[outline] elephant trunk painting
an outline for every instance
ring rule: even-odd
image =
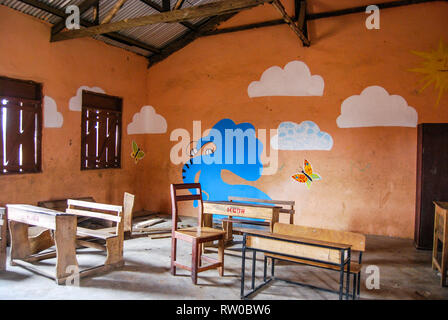
[[[231,196],[265,199],[271,199],[268,195],[254,186],[242,184],[231,184],[224,181],[222,177],[223,172],[229,171],[247,181],[256,181],[261,177],[263,166],[260,159],[260,156],[263,150],[263,145],[260,140],[256,138],[254,126],[248,123],[235,124],[231,119],[223,119],[214,125],[209,134],[196,142],[196,147],[191,151],[192,158],[182,167],[182,177],[184,183],[201,183],[203,194],[203,200],[218,201],[228,201]]]

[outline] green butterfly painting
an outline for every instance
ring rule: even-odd
[[[139,160],[143,159],[145,155],[145,153],[140,149],[135,141],[132,141],[132,145],[133,153],[132,151],[131,156],[135,161],[136,165],[137,164]]]

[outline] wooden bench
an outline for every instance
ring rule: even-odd
[[[123,211],[122,206],[111,205],[70,199],[68,199],[66,212],[77,216],[94,218],[109,221],[116,223],[116,226],[112,228],[102,229],[90,229],[81,227],[77,227],[77,245],[80,246],[93,248],[106,251],[107,253],[107,258],[103,266],[98,267],[98,269],[109,269],[112,267],[118,267],[124,265],[123,254],[124,228]],[[99,244],[93,241],[87,240],[83,238],[93,238],[93,240],[99,239],[104,241],[105,245]]]
[[[246,299],[260,289],[274,280],[278,280],[293,284],[302,285],[318,289],[339,293],[339,299],[342,300],[344,293],[344,282],[346,283],[345,288],[345,295],[347,300],[349,297],[349,280],[351,257],[351,245],[312,239],[252,229],[241,229],[243,233],[242,264],[241,287],[241,299]],[[300,263],[319,263],[322,265],[330,265],[340,272],[339,291],[334,291],[275,277],[274,274],[275,259],[289,261],[297,263],[297,259],[301,261]],[[245,263],[247,251],[252,251],[252,278],[251,289],[246,295],[245,290]],[[255,288],[256,254],[258,252],[264,253],[264,267],[263,282]],[[271,269],[271,277],[267,280],[267,261],[269,256],[272,260]]]
[[[41,227],[34,226],[29,228],[29,242],[31,253],[35,254],[47,249],[55,245],[54,240],[51,230]],[[50,209],[61,212],[65,212],[67,205],[67,199],[58,199],[56,200],[40,201],[36,204],[40,207]],[[95,202],[94,197],[83,197],[79,198],[74,198],[72,199],[92,202]],[[84,222],[88,218],[81,218],[83,219],[78,219],[78,223]]]
[[[6,270],[6,252],[7,232],[6,234],[7,227],[7,223],[6,212],[5,208],[0,208],[0,271],[2,271]]]
[[[55,210],[27,205],[7,205],[11,239],[11,265],[18,265],[55,280],[58,284],[62,284],[77,271],[80,278],[81,277],[107,271],[124,264],[123,255],[123,213],[122,206],[103,204],[69,199],[67,201],[68,207],[65,213]],[[30,251],[28,232],[29,226],[37,226],[53,230],[56,250],[34,254]],[[77,246],[93,248],[106,251],[107,255],[104,264],[79,271],[76,253]],[[77,217],[91,217],[117,223],[113,233],[101,230],[90,229],[77,226]],[[37,268],[33,263],[39,261],[56,257],[56,276]],[[89,241],[90,238],[103,240],[105,245]],[[68,267],[76,269],[69,272]]]
[[[360,288],[362,261],[362,255],[365,250],[365,236],[361,234],[349,232],[326,229],[324,229],[288,224],[278,223],[274,225],[274,233],[278,235],[282,235],[327,242],[332,243],[336,243],[351,246],[351,254],[358,254],[358,262],[351,261],[350,266],[350,274],[353,275],[353,287],[352,298],[354,299],[360,295]],[[272,274],[274,271],[275,260],[284,260],[296,263],[332,270],[339,271],[339,267],[334,265],[334,264],[316,261],[312,261],[301,258],[288,257],[282,254],[270,253],[265,253],[265,258],[272,258]],[[347,265],[344,270],[347,271]]]

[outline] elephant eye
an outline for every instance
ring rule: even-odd
[[[202,146],[201,150],[201,154],[204,155],[210,155],[214,153],[216,151],[217,147],[215,143],[211,142],[208,142]]]

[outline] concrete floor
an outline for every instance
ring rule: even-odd
[[[174,277],[169,273],[171,238],[153,239],[142,237],[125,241],[124,248],[125,266],[118,270],[101,275],[81,279],[79,287],[57,285],[51,280],[18,267],[7,266],[7,272],[0,272],[0,299],[161,299],[165,300],[178,299],[187,299],[238,300],[240,292],[241,256],[239,243],[225,250],[225,277],[219,277],[216,269],[200,273],[197,286],[193,285],[187,271],[178,269],[178,276]],[[363,259],[361,299],[448,299],[448,288],[440,287],[440,276],[431,269],[431,252],[416,250],[411,240],[374,236],[367,236],[367,249]],[[281,263],[276,268],[276,275],[292,280],[334,289],[338,289],[338,273],[304,266]],[[277,280],[252,297],[255,299],[293,299],[333,300],[338,298],[336,294],[300,286],[291,285]],[[80,269],[102,263],[105,257],[104,253],[91,249],[83,249],[78,256]],[[380,271],[380,289],[367,289],[365,283],[367,277],[366,268],[370,265],[378,266]],[[180,242],[178,259],[189,265],[191,249],[186,243]],[[262,257],[260,253],[257,265],[258,284],[262,275]],[[41,263],[42,268],[52,271],[54,267],[54,259]],[[247,261],[246,270],[247,282],[250,282],[251,261]],[[208,250],[211,256],[216,256],[216,249],[212,248]]]

